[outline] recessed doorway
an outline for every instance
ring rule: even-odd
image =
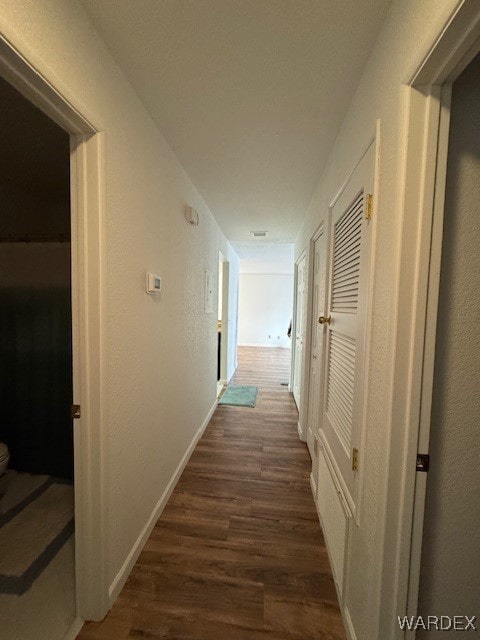
[[[73,431],[71,409],[73,397],[70,168],[70,136],[8,83],[0,77],[0,101],[2,105],[0,133],[0,394],[2,409],[0,428],[0,627],[6,638],[62,639],[75,620],[74,467]]]
[[[219,253],[218,270],[218,290],[217,294],[218,304],[218,337],[217,360],[217,398],[221,393],[227,383],[227,365],[229,337],[229,282],[230,276],[229,263],[220,251]]]
[[[108,422],[105,402],[106,370],[104,327],[106,298],[105,275],[106,271],[105,228],[105,137],[87,109],[78,110],[60,93],[53,78],[46,79],[0,35],[0,76],[31,108],[39,110],[49,123],[58,127],[67,141],[67,160],[66,171],[68,175],[71,253],[67,262],[71,279],[70,314],[70,340],[71,362],[69,373],[71,395],[68,410],[70,417],[72,397],[79,407],[74,429],[69,417],[69,432],[73,449],[74,502],[75,518],[74,603],[72,610],[75,616],[67,635],[73,639],[85,620],[102,620],[110,605],[107,558],[106,500],[107,482],[105,455]],[[20,632],[8,636],[14,639],[27,637],[55,639],[60,631],[49,628],[40,615],[31,616],[36,622],[34,632],[25,630],[26,617],[16,611]],[[46,270],[49,262],[38,260],[38,272],[32,280]],[[66,235],[57,228],[57,242],[68,242]],[[46,232],[40,215],[37,240],[43,239],[39,230]],[[42,166],[38,169],[40,175],[48,174]],[[0,618],[0,627],[3,633],[5,619]],[[55,618],[56,607],[52,606],[50,614]],[[36,572],[41,564],[34,561],[33,565]],[[7,153],[11,152],[11,145],[1,150]],[[41,612],[48,606],[43,598]],[[51,394],[56,390],[51,384]]]

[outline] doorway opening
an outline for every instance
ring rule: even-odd
[[[281,385],[290,389],[290,367],[285,372],[283,363],[285,359],[291,362],[291,325],[293,309],[294,269],[294,244],[286,242],[256,242],[254,243],[236,243],[234,247],[240,259],[239,271],[238,342],[239,351],[245,347],[254,355],[256,349],[258,357],[271,361],[273,367],[278,363],[284,372]]]
[[[309,372],[306,435],[306,440],[312,463],[312,481],[314,498],[316,494],[316,480],[318,473],[317,462],[318,436],[323,408],[323,376],[325,347],[324,342],[324,326],[317,321],[320,317],[326,315],[326,292],[327,254],[327,235],[325,231],[325,224],[322,223],[312,238],[310,244],[313,271],[312,275],[310,303],[310,315],[311,319],[310,326]]]
[[[307,330],[306,322],[307,318],[307,256],[305,252],[297,261],[295,265],[294,287],[295,293],[295,298],[293,328],[293,342],[294,346],[293,355],[293,365],[292,369],[293,379],[293,394],[299,413],[301,410],[301,403],[303,399],[304,367],[304,359]],[[303,427],[299,421],[298,428],[299,434],[302,440],[306,440],[303,431]]]
[[[218,326],[217,369],[217,398],[225,388],[228,380],[227,368],[228,356],[229,332],[229,286],[230,276],[229,263],[220,251],[219,253],[218,268],[218,292],[217,296],[218,302]]]
[[[69,436],[73,449],[73,463],[67,464],[74,476],[75,556],[73,621],[68,632],[73,637],[85,620],[102,620],[108,610],[110,602],[108,582],[106,536],[106,493],[105,442],[107,435],[107,417],[104,399],[106,384],[106,364],[104,343],[106,250],[105,243],[105,171],[104,136],[88,114],[79,111],[67,101],[55,86],[55,79],[48,79],[30,64],[27,56],[13,48],[6,39],[0,36],[0,78],[16,91],[31,107],[36,108],[62,130],[67,139],[67,176],[69,171],[70,207],[69,228],[71,248],[70,259],[65,258],[64,236],[57,230],[56,240],[62,245],[58,251],[67,261],[71,283],[70,310],[70,340],[71,362],[69,369],[70,393],[69,412],[72,400],[79,405],[73,431],[69,419]],[[36,615],[37,625],[33,633],[27,633],[27,637],[42,638],[38,624],[40,617]],[[42,631],[49,640],[58,636],[46,626]],[[48,263],[38,260],[38,276],[46,270]],[[39,214],[36,229],[46,232]],[[26,623],[25,616],[18,614],[18,623]],[[2,148],[3,152],[10,153],[10,148]],[[51,384],[51,395],[57,389]],[[40,175],[46,174],[41,166]],[[0,628],[5,629],[1,618]],[[36,240],[46,240],[38,235]],[[38,561],[33,567],[38,571]]]
[[[2,631],[9,637],[40,637],[38,628],[47,630],[47,637],[63,637],[75,619],[74,516],[74,458],[71,407],[73,400],[70,174],[70,136],[0,77],[0,100],[2,107],[0,130],[0,366],[2,417],[0,428],[0,615]]]
[[[252,362],[257,360],[259,368],[270,367],[274,380],[280,372],[280,381],[272,384],[278,384],[287,392],[291,392],[291,345],[294,286],[294,244],[290,242],[273,241],[235,242],[233,247],[239,258],[238,317],[238,347],[237,352],[240,362],[246,358]],[[256,369],[249,370],[249,378],[244,382],[248,386],[255,386],[259,380]]]

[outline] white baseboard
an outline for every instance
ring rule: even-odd
[[[345,606],[342,611],[343,621],[344,621],[348,640],[357,640],[357,638],[353,625],[350,614],[347,608]]]
[[[304,435],[302,426],[301,426],[300,422],[297,422],[297,429],[299,437],[299,438],[302,442],[306,442],[306,439]]]
[[[162,512],[197,444],[206,428],[217,406],[217,399],[215,401],[203,422],[194,436],[188,448],[172,476],[168,484],[133,546],[121,568],[114,579],[109,589],[109,599],[111,607],[121,591],[137,559]]]
[[[317,503],[317,484],[315,480],[313,472],[311,472],[310,475],[310,485],[315,504]],[[318,506],[317,508],[317,513],[318,511]]]
[[[81,617],[76,617],[73,621],[70,628],[62,640],[75,640],[83,627],[84,621]]]

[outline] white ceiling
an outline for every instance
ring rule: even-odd
[[[290,241],[294,240],[365,63],[391,0],[82,0],[84,6],[115,57],[174,150],[228,238],[234,241],[248,241],[252,230],[268,230],[268,240]]]

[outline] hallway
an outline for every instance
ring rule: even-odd
[[[288,380],[290,351],[285,349],[239,347],[239,365],[233,383],[259,385],[257,405],[254,409],[228,406],[218,407],[115,605],[102,623],[87,623],[79,636],[79,640],[122,640],[127,638],[227,640],[341,640],[345,638],[333,580],[309,484],[310,459],[305,445],[299,441],[297,433],[297,412],[292,396],[281,383]]]

